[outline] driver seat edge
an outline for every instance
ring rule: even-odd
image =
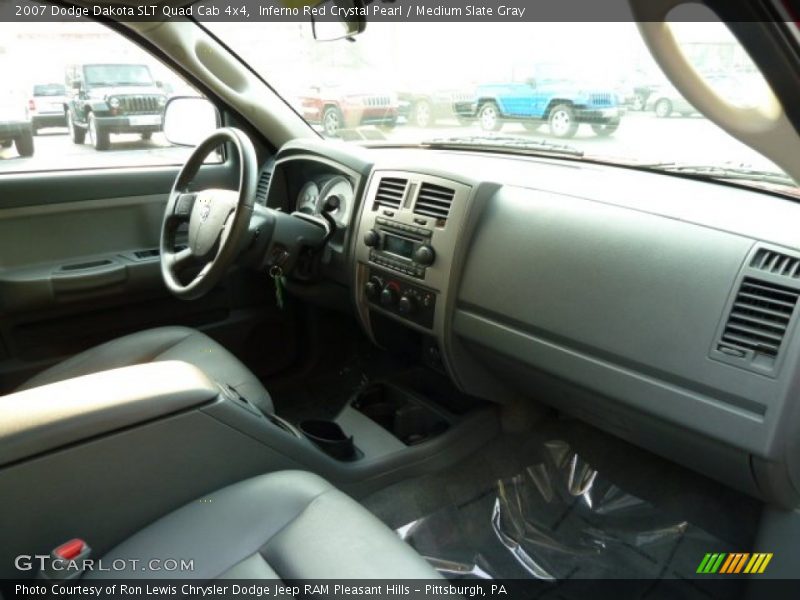
[[[178,360],[194,365],[217,383],[230,386],[266,414],[274,414],[274,408],[270,395],[255,375],[238,359],[220,344],[198,330],[181,326],[169,326],[145,330],[121,337],[83,351],[37,374],[16,389],[20,391],[72,378],[112,369],[158,361]]]

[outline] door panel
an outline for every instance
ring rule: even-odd
[[[260,375],[268,375],[271,370],[285,366],[294,358],[288,346],[270,342],[291,339],[295,333],[291,311],[277,311],[267,279],[243,269],[234,272],[218,287],[202,299],[186,303],[169,295],[161,278],[158,251],[162,212],[178,168],[159,167],[150,169],[122,169],[0,175],[0,383],[0,393],[6,393],[43,368],[78,351],[131,332],[162,325],[179,324],[198,327],[221,341]],[[203,166],[195,187],[236,187],[239,165],[231,159],[222,164]],[[255,334],[266,342],[254,343]]]
[[[527,102],[530,95],[527,84],[509,84],[506,88],[502,108],[504,113],[509,116],[527,116],[529,102]]]

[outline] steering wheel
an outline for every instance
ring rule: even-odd
[[[170,292],[182,299],[196,299],[210,291],[220,280],[235,259],[248,232],[257,186],[257,158],[252,142],[242,131],[229,127],[218,129],[197,146],[181,169],[171,190],[163,218],[160,241],[161,272],[165,283]],[[239,181],[237,190],[211,188],[199,191],[190,191],[190,186],[207,156],[224,142],[235,149],[239,164]],[[188,221],[188,247],[177,249],[175,237],[178,227]],[[200,271],[184,284],[178,276],[190,266],[201,266]]]

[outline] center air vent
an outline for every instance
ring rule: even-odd
[[[426,182],[421,185],[414,208],[413,212],[417,214],[428,216],[443,220],[447,219],[455,192],[454,190],[449,188],[432,184]]]
[[[717,349],[729,356],[752,359],[754,363],[764,367],[772,367],[779,352],[800,295],[800,291],[761,280],[747,277],[743,281],[732,306]]]
[[[265,167],[260,176],[258,181],[256,193],[256,204],[266,205],[266,201],[268,193],[270,180],[272,175],[272,170],[266,167]]]
[[[796,279],[800,278],[800,258],[791,256],[766,248],[760,248],[755,254],[750,263],[750,267],[778,275],[789,277]]]
[[[382,206],[397,209],[401,206],[408,182],[406,179],[390,177],[383,177],[380,182],[375,197],[375,203]]]

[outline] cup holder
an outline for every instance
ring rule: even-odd
[[[437,436],[449,429],[451,422],[446,415],[430,406],[421,398],[394,385],[382,383],[369,386],[360,392],[352,404],[354,408],[391,433],[408,446],[419,444]]]
[[[352,436],[347,436],[337,423],[324,420],[305,420],[299,423],[300,431],[320,449],[333,458],[343,461],[353,461],[361,457],[354,443]]]

